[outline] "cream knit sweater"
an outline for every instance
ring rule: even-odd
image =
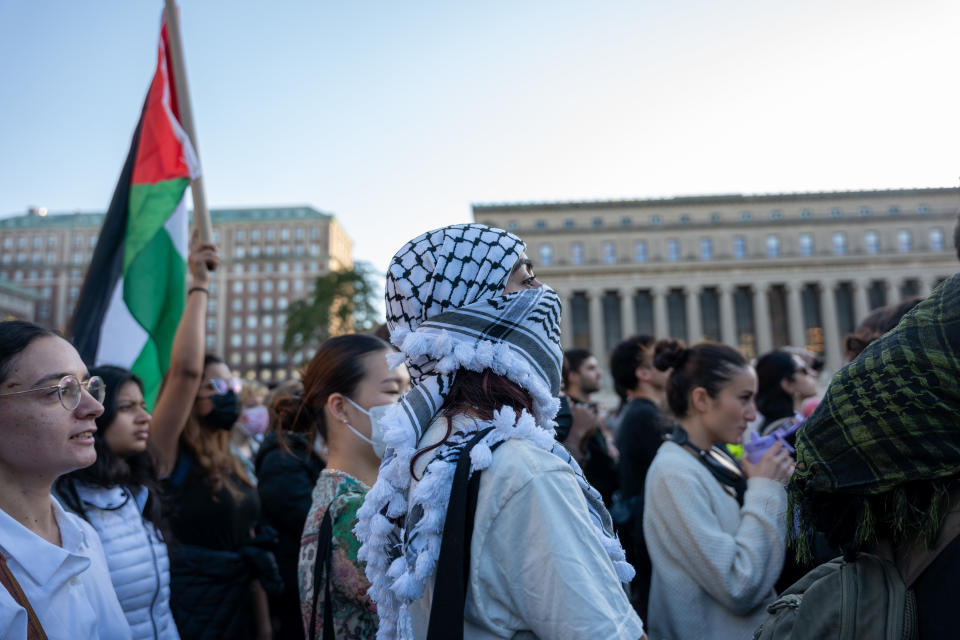
[[[647,625],[650,640],[749,640],[766,615],[765,608],[775,597],[774,585],[782,569],[785,550],[786,520],[786,493],[781,483],[765,478],[749,478],[743,507],[739,507],[735,499],[690,452],[671,441],[660,447],[647,475],[643,527],[653,567]]]

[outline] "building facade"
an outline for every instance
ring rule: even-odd
[[[677,337],[691,343],[710,338],[736,346],[749,358],[784,345],[804,346],[824,356],[829,370],[834,371],[843,364],[842,339],[874,308],[914,296],[925,296],[941,281],[960,269],[951,239],[960,203],[960,188],[681,197],[649,200],[473,205],[474,220],[509,230],[521,236],[542,280],[557,290],[564,301],[563,345],[583,347],[605,356],[621,338],[636,333]]]
[[[315,278],[330,271],[353,266],[351,240],[333,216],[309,207],[277,207],[273,208],[219,209],[211,211],[214,235],[222,260],[221,268],[212,276],[206,321],[206,349],[223,357],[232,369],[249,378],[271,383],[292,377],[294,367],[313,355],[308,353],[287,354],[281,349],[286,325],[286,310],[290,303],[309,294]],[[0,281],[37,293],[35,322],[64,332],[70,321],[103,221],[103,213],[47,214],[41,209],[0,220]]]

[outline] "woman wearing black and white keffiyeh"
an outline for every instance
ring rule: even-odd
[[[535,279],[521,239],[507,232],[476,223],[433,230],[407,243],[392,260],[386,282],[387,319],[392,341],[399,349],[394,362],[406,362],[414,385],[398,404],[386,409],[379,424],[387,448],[378,477],[359,512],[356,532],[380,618],[378,640],[405,640],[523,638],[636,640],[643,636],[643,625],[631,607],[622,585],[633,577],[601,499],[554,436],[560,380],[560,302],[555,292]]]

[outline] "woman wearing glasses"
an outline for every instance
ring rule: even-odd
[[[0,423],[3,433],[3,444],[0,448],[0,638],[16,638],[130,638],[130,630],[113,588],[102,547],[94,529],[80,518],[63,510],[49,492],[57,476],[94,463],[96,456],[94,445],[95,419],[102,413],[103,381],[90,375],[74,347],[51,331],[23,321],[0,322]]]
[[[180,428],[190,409],[182,401],[183,393],[194,393],[202,372],[196,355],[203,346],[203,324],[206,305],[205,288],[209,278],[208,264],[215,268],[218,262],[215,245],[194,243],[188,260],[192,277],[192,287],[174,340],[167,381],[157,399],[152,416],[147,412],[142,381],[129,370],[114,366],[95,367],[90,372],[105,380],[108,391],[104,401],[104,412],[96,420],[98,429],[94,436],[97,459],[95,464],[63,476],[55,483],[57,494],[66,507],[93,525],[105,550],[112,581],[134,637],[176,640],[179,636],[170,608],[170,571],[165,537],[161,532],[161,509],[157,468],[168,469],[176,454],[175,447]]]
[[[698,638],[734,639],[749,638],[765,616],[765,608],[776,596],[773,587],[782,567],[785,550],[786,496],[783,484],[789,479],[794,465],[786,449],[778,442],[754,465],[744,458],[741,469],[721,445],[739,443],[748,423],[755,418],[756,375],[738,351],[722,344],[701,343],[691,348],[660,353],[655,360],[658,367],[673,369],[667,383],[667,402],[677,421],[673,434],[658,450],[646,478],[643,528],[653,568],[648,612],[650,632],[652,638]]]

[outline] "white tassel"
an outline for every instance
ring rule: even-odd
[[[489,446],[483,442],[479,442],[470,452],[471,465],[473,469],[478,469],[480,470],[488,468],[492,461],[492,452]]]

